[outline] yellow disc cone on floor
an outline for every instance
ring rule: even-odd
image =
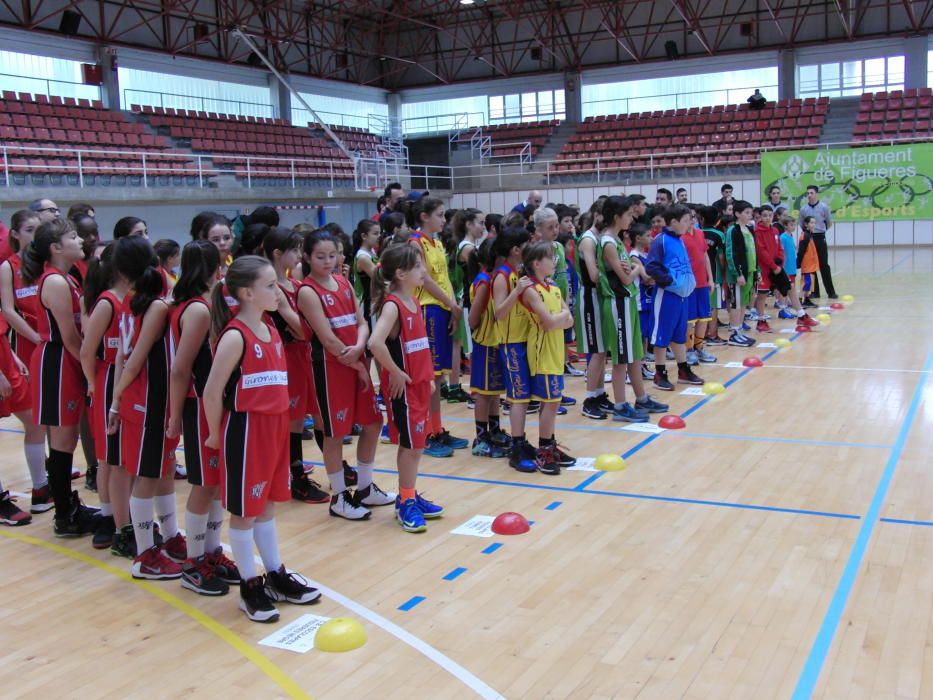
[[[714,395],[723,393],[725,391],[725,387],[721,383],[711,382],[706,382],[703,386],[703,392],[708,395]]]
[[[596,459],[594,464],[595,468],[601,471],[620,471],[626,468],[625,462],[621,456],[614,454],[600,454]]]
[[[779,338],[775,340],[775,345],[781,348],[785,348],[791,346],[791,341],[786,338]]]
[[[821,313],[816,316],[816,319],[822,324],[828,324],[831,320],[831,316],[826,313]]]
[[[854,296],[850,294],[846,294],[841,297],[841,301],[849,303],[854,301]]]
[[[325,623],[317,630],[314,640],[314,648],[329,652],[344,652],[356,649],[364,645],[367,640],[365,631],[360,623],[353,619],[347,618],[334,618]]]

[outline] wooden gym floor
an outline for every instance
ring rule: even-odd
[[[51,514],[35,516],[32,526],[0,529],[4,592],[0,612],[5,641],[0,656],[0,685],[3,697],[201,697],[556,698],[928,698],[933,697],[933,487],[929,457],[933,442],[933,389],[928,381],[933,359],[933,250],[881,249],[835,251],[833,264],[839,292],[855,294],[856,301],[813,334],[764,336],[794,340],[785,351],[714,348],[720,363],[698,370],[707,379],[728,385],[716,399],[662,394],[688,426],[658,436],[621,430],[621,424],[583,419],[577,406],[558,422],[558,437],[577,457],[624,453],[629,468],[619,473],[566,472],[558,477],[518,474],[501,461],[482,461],[461,450],[452,460],[424,459],[420,488],[448,510],[424,535],[403,534],[389,508],[377,509],[370,523],[353,523],[328,517],[326,506],[287,504],[278,513],[285,563],[323,585],[324,601],[310,608],[283,605],[279,627],[306,613],[357,618],[370,637],[364,647],[346,654],[294,653],[256,644],[276,628],[249,622],[238,610],[235,594],[217,600],[198,597],[174,583],[132,582],[128,562],[92,549],[88,540],[64,541],[51,536]],[[512,510],[535,522],[527,535],[486,539],[449,534],[472,516]],[[0,422],[0,475],[6,488],[23,493],[29,486],[14,418]],[[472,417],[465,406],[445,408],[453,433],[472,437]],[[393,449],[379,446],[377,482],[394,489]],[[752,353],[766,359],[761,370],[726,367]],[[582,379],[571,379],[567,392],[582,400]],[[305,442],[306,459],[320,459],[315,446]],[[179,484],[178,509],[183,512],[187,486]]]

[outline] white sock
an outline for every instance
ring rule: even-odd
[[[153,530],[154,512],[154,499],[130,496],[130,511],[137,548],[137,553],[141,554],[154,546]]]
[[[254,578],[258,575],[253,553],[253,528],[243,529],[236,529],[230,528],[229,533],[230,544],[234,560],[237,562],[237,567],[240,572],[242,580],[245,581]]]
[[[797,318],[801,318],[806,315],[806,312],[801,308],[802,309],[797,309],[795,312]]]
[[[357,490],[365,489],[373,483],[373,477],[374,463],[368,463],[358,462],[357,469],[358,479]]]
[[[347,490],[343,469],[341,468],[340,470],[334,473],[329,473],[327,474],[332,490],[335,494],[339,494]]]
[[[100,504],[100,516],[105,517],[112,516],[113,513],[111,504],[109,502],[105,502],[101,501]]]
[[[586,391],[586,398],[594,398],[598,397],[602,393],[601,390],[597,390],[589,391],[590,390]]]
[[[219,547],[221,547],[221,533],[225,512],[221,500],[217,499],[212,501],[208,515],[206,526],[205,551],[212,553]]]
[[[24,449],[25,459],[29,470],[32,483],[34,489],[38,489],[46,485],[48,481],[45,464],[46,458],[46,453],[45,442],[39,443],[24,443]]]
[[[188,558],[194,560],[205,554],[205,543],[208,518],[208,513],[202,514],[194,513],[186,509],[185,518],[187,548]]]
[[[255,521],[253,529],[253,539],[259,552],[261,558],[266,572],[278,571],[282,564],[279,549],[276,526],[274,519],[270,519],[265,521]]]
[[[178,524],[176,510],[175,493],[158,495],[153,498],[155,510],[158,516],[161,532],[165,540],[172,538],[178,533]]]

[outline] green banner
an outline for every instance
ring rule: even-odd
[[[762,203],[768,201],[767,191],[773,186],[780,186],[782,199],[795,214],[806,200],[806,186],[815,185],[819,188],[820,200],[830,206],[835,221],[860,221],[933,219],[933,143],[911,143],[896,146],[767,152],[761,154]]]

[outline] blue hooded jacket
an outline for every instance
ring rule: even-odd
[[[655,281],[658,287],[684,298],[688,297],[694,290],[696,286],[696,282],[685,246],[680,237],[665,228],[653,241],[648,256],[646,267],[646,271]]]

